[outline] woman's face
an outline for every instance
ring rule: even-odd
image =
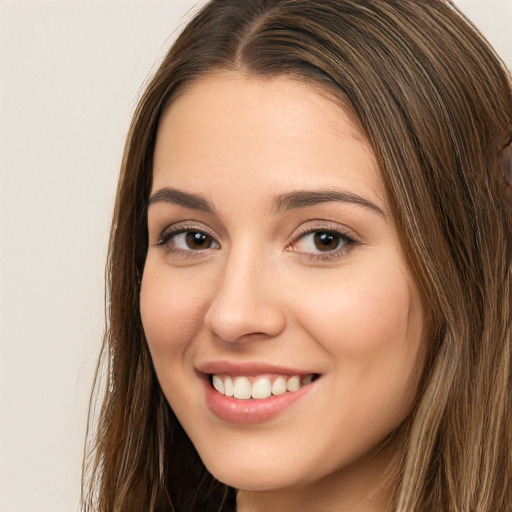
[[[154,157],[154,176],[148,213],[149,247],[142,281],[141,302],[142,321],[157,375],[165,396],[213,476],[234,487],[256,491],[307,488],[328,480],[346,478],[352,467],[367,467],[378,444],[399,425],[408,411],[415,381],[423,318],[418,291],[407,269],[389,213],[372,149],[348,115],[326,96],[291,78],[259,79],[224,74],[197,81],[165,111],[159,127]]]

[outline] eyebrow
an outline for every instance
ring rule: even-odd
[[[326,190],[308,191],[296,191],[279,195],[274,198],[272,202],[272,209],[277,212],[304,208],[330,202],[342,202],[354,204],[368,208],[387,218],[387,214],[377,205],[363,197],[348,191],[335,189],[324,189]],[[160,202],[175,204],[183,207],[202,211],[213,212],[215,209],[212,203],[202,195],[185,192],[174,188],[165,187],[159,190],[152,195],[148,201],[148,205]]]
[[[275,198],[273,202],[273,207],[276,211],[289,210],[304,208],[324,203],[333,202],[342,202],[354,204],[368,208],[378,213],[386,219],[388,215],[378,206],[369,200],[363,197],[348,191],[335,189],[325,189],[327,190],[309,191],[297,191],[281,195]]]
[[[187,208],[204,211],[213,212],[214,208],[211,202],[202,196],[195,194],[189,193],[172,188],[167,187],[157,191],[149,198],[148,205],[160,202],[175,204]]]

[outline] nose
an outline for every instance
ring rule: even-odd
[[[245,254],[231,254],[227,259],[219,279],[219,283],[214,292],[214,297],[206,314],[205,323],[206,327],[215,335],[226,342],[233,343],[264,337],[276,337],[285,329],[286,319],[283,307],[280,301],[280,295],[276,282],[276,271],[272,270],[271,265],[266,265],[262,259],[246,250]]]

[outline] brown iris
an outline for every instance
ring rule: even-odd
[[[186,244],[190,249],[195,250],[201,250],[210,248],[213,242],[213,238],[207,234],[199,231],[190,231],[186,233]]]
[[[334,250],[338,248],[340,240],[340,238],[337,234],[329,232],[320,231],[314,233],[314,240],[315,248],[320,251],[325,252]]]

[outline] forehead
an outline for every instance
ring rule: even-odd
[[[258,190],[262,182],[285,193],[290,188],[321,188],[335,185],[343,188],[350,187],[355,192],[370,193],[383,203],[381,182],[374,155],[369,143],[354,119],[331,94],[289,77],[265,79],[229,74],[216,74],[196,81],[165,110],[159,125],[154,158],[153,190],[170,185],[169,181],[176,182],[187,188],[207,187],[208,183],[220,185],[237,180],[239,186],[249,192]]]

